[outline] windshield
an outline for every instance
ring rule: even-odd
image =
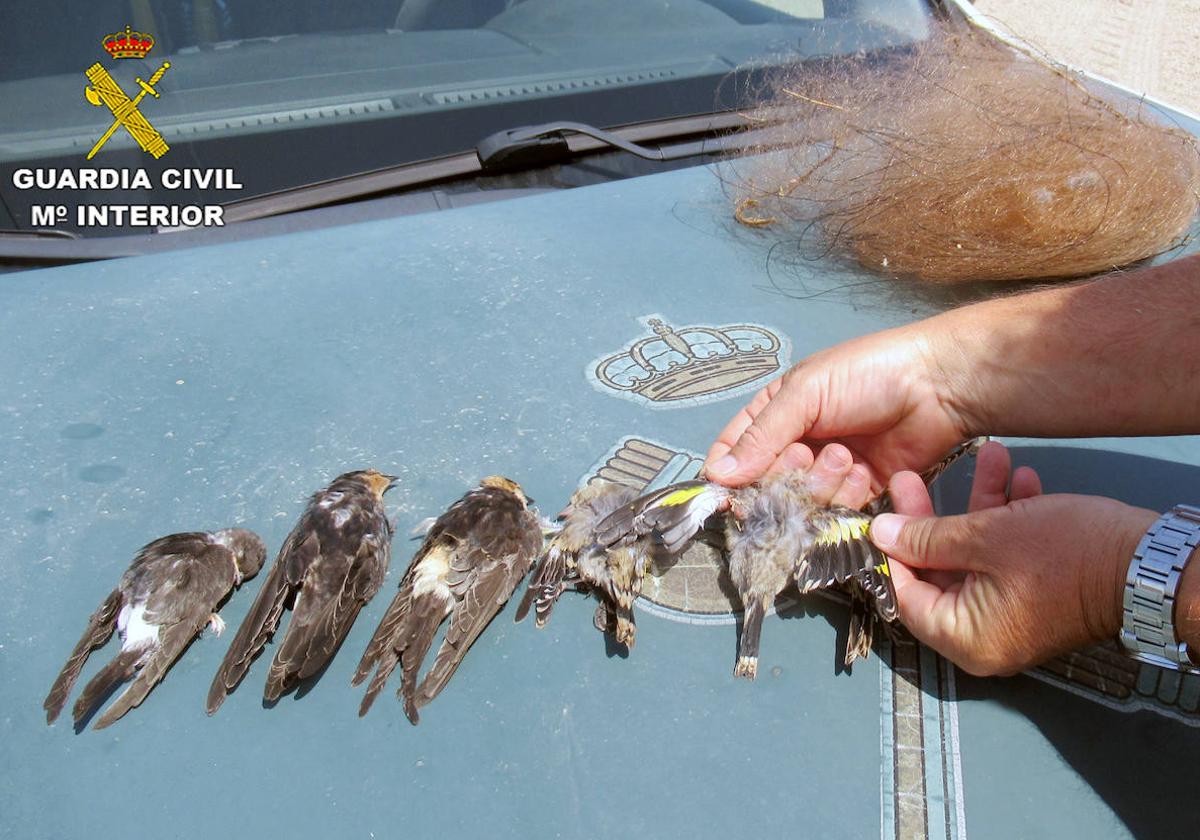
[[[550,120],[570,120],[608,127],[738,108],[743,102],[746,74],[777,61],[898,46],[925,37],[928,11],[918,0],[423,0],[357,0],[335,3],[270,0],[183,0],[156,4],[129,2],[75,4],[60,18],[47,22],[44,4],[6,4],[0,11],[0,30],[38,36],[8,38],[0,71],[0,199],[0,229],[47,228],[48,215],[31,218],[31,207],[62,199],[62,179],[50,187],[20,170],[144,169],[150,186],[110,180],[102,195],[105,203],[221,203],[472,149],[484,136],[507,128]],[[84,235],[130,232],[113,223],[80,226],[73,210],[54,220],[54,229]],[[165,170],[224,171],[225,183],[185,177],[161,179]],[[71,196],[76,204],[91,201],[96,182],[84,180]]]

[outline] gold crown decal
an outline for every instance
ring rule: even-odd
[[[600,360],[593,369],[595,380],[606,387],[657,403],[711,399],[776,372],[780,367],[781,339],[766,328],[751,324],[716,326],[691,326],[675,329],[657,316],[644,321],[655,334],[636,340],[622,352]]]
[[[102,44],[105,50],[115,59],[144,58],[153,47],[156,40],[149,34],[133,31],[130,26],[126,25],[124,32],[113,33],[104,37]]]

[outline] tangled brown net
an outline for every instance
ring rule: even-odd
[[[752,227],[776,226],[797,238],[804,249],[839,254],[888,275],[941,283],[1077,277],[1135,263],[1181,243],[1196,212],[1200,181],[1200,159],[1193,136],[1167,122],[1147,104],[1117,95],[1036,55],[1009,46],[966,24],[936,32],[929,42],[885,56],[854,56],[798,64],[776,75],[755,118],[766,124],[761,156],[740,164],[735,191],[737,221]]]

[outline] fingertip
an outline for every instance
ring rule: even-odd
[[[700,471],[700,475],[711,475],[712,465],[729,453],[731,447],[722,441],[717,441],[710,446],[703,465]]]
[[[1011,457],[1006,447],[997,441],[987,441],[980,449],[976,457],[975,471],[968,503],[968,511],[981,510],[1005,504],[1008,497],[1008,489],[1011,470]]]
[[[933,504],[926,485],[919,475],[910,471],[902,471],[893,475],[889,483],[889,492],[891,496],[894,510],[898,513],[911,516],[928,516],[933,514]]]
[[[1030,466],[1021,466],[1014,471],[1011,484],[1010,499],[1017,500],[1030,498],[1042,495],[1043,491],[1042,483],[1039,474]]]
[[[988,439],[981,444],[976,452],[976,462],[982,460],[987,461],[1006,456],[1008,452],[1007,447],[999,441],[992,439]]]
[[[809,470],[814,465],[814,454],[808,446],[799,442],[793,442],[784,448],[767,470],[767,475],[772,475],[800,470]]]
[[[841,486],[833,496],[833,503],[855,509],[861,509],[871,496],[871,479],[869,470],[863,464],[855,464],[846,475]]]
[[[885,513],[877,516],[872,520],[869,529],[869,535],[873,543],[882,551],[886,553],[894,549],[898,543],[900,532],[907,520],[906,516],[893,513]]]
[[[816,455],[806,480],[807,486],[814,499],[819,503],[826,504],[830,503],[841,488],[853,465],[853,457],[849,449],[840,444],[832,443],[823,447]]]
[[[822,464],[834,469],[843,470],[848,470],[853,463],[853,456],[851,452],[845,445],[832,441],[821,448],[818,458]]]
[[[736,480],[740,465],[736,457],[729,453],[725,453],[703,467],[701,474],[705,478],[721,484],[733,485],[739,483]]]
[[[764,446],[751,434],[745,434],[732,446],[729,452],[712,462],[706,469],[705,476],[723,485],[734,487],[745,485],[757,480],[766,473],[782,450],[774,450]]]

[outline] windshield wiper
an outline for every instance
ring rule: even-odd
[[[660,148],[654,149],[625,140],[617,134],[583,123],[565,121],[515,128],[495,133],[483,139],[476,147],[476,154],[484,171],[506,171],[544,166],[568,160],[578,154],[580,150],[572,149],[568,141],[568,133],[589,137],[607,146],[622,150],[641,158],[654,161],[664,161],[682,159],[713,151],[711,140],[677,144],[667,149]]]
[[[761,147],[765,134],[757,130],[769,124],[733,111],[634,124],[610,130],[567,121],[511,129],[485,138],[473,151],[348,176],[224,204],[224,228],[196,229],[203,242],[230,241],[330,224],[330,219],[306,219],[305,211],[341,207],[346,223],[374,216],[353,211],[353,207],[369,208],[371,199],[397,200],[421,209],[398,210],[394,205],[375,212],[394,215],[453,206],[456,202],[420,197],[434,194],[438,185],[522,168],[531,170],[615,149],[659,162]],[[170,235],[188,232],[160,230],[127,235],[82,238],[65,231],[0,232],[0,272],[5,261],[78,262],[173,250],[198,244],[192,235]],[[512,196],[511,189],[481,190],[473,195]],[[660,148],[649,148],[639,143],[678,140]],[[233,222],[253,222],[244,227]]]
[[[367,198],[372,196],[501,171],[536,168],[579,157],[584,154],[616,148],[653,160],[670,160],[734,150],[752,145],[749,129],[763,124],[739,112],[725,112],[642,123],[606,131],[582,123],[560,122],[514,128],[488,136],[472,151],[343,177],[225,204],[224,217],[226,223],[250,220]],[[665,149],[652,149],[639,145],[637,141],[652,141],[695,136],[701,140],[673,144]]]

